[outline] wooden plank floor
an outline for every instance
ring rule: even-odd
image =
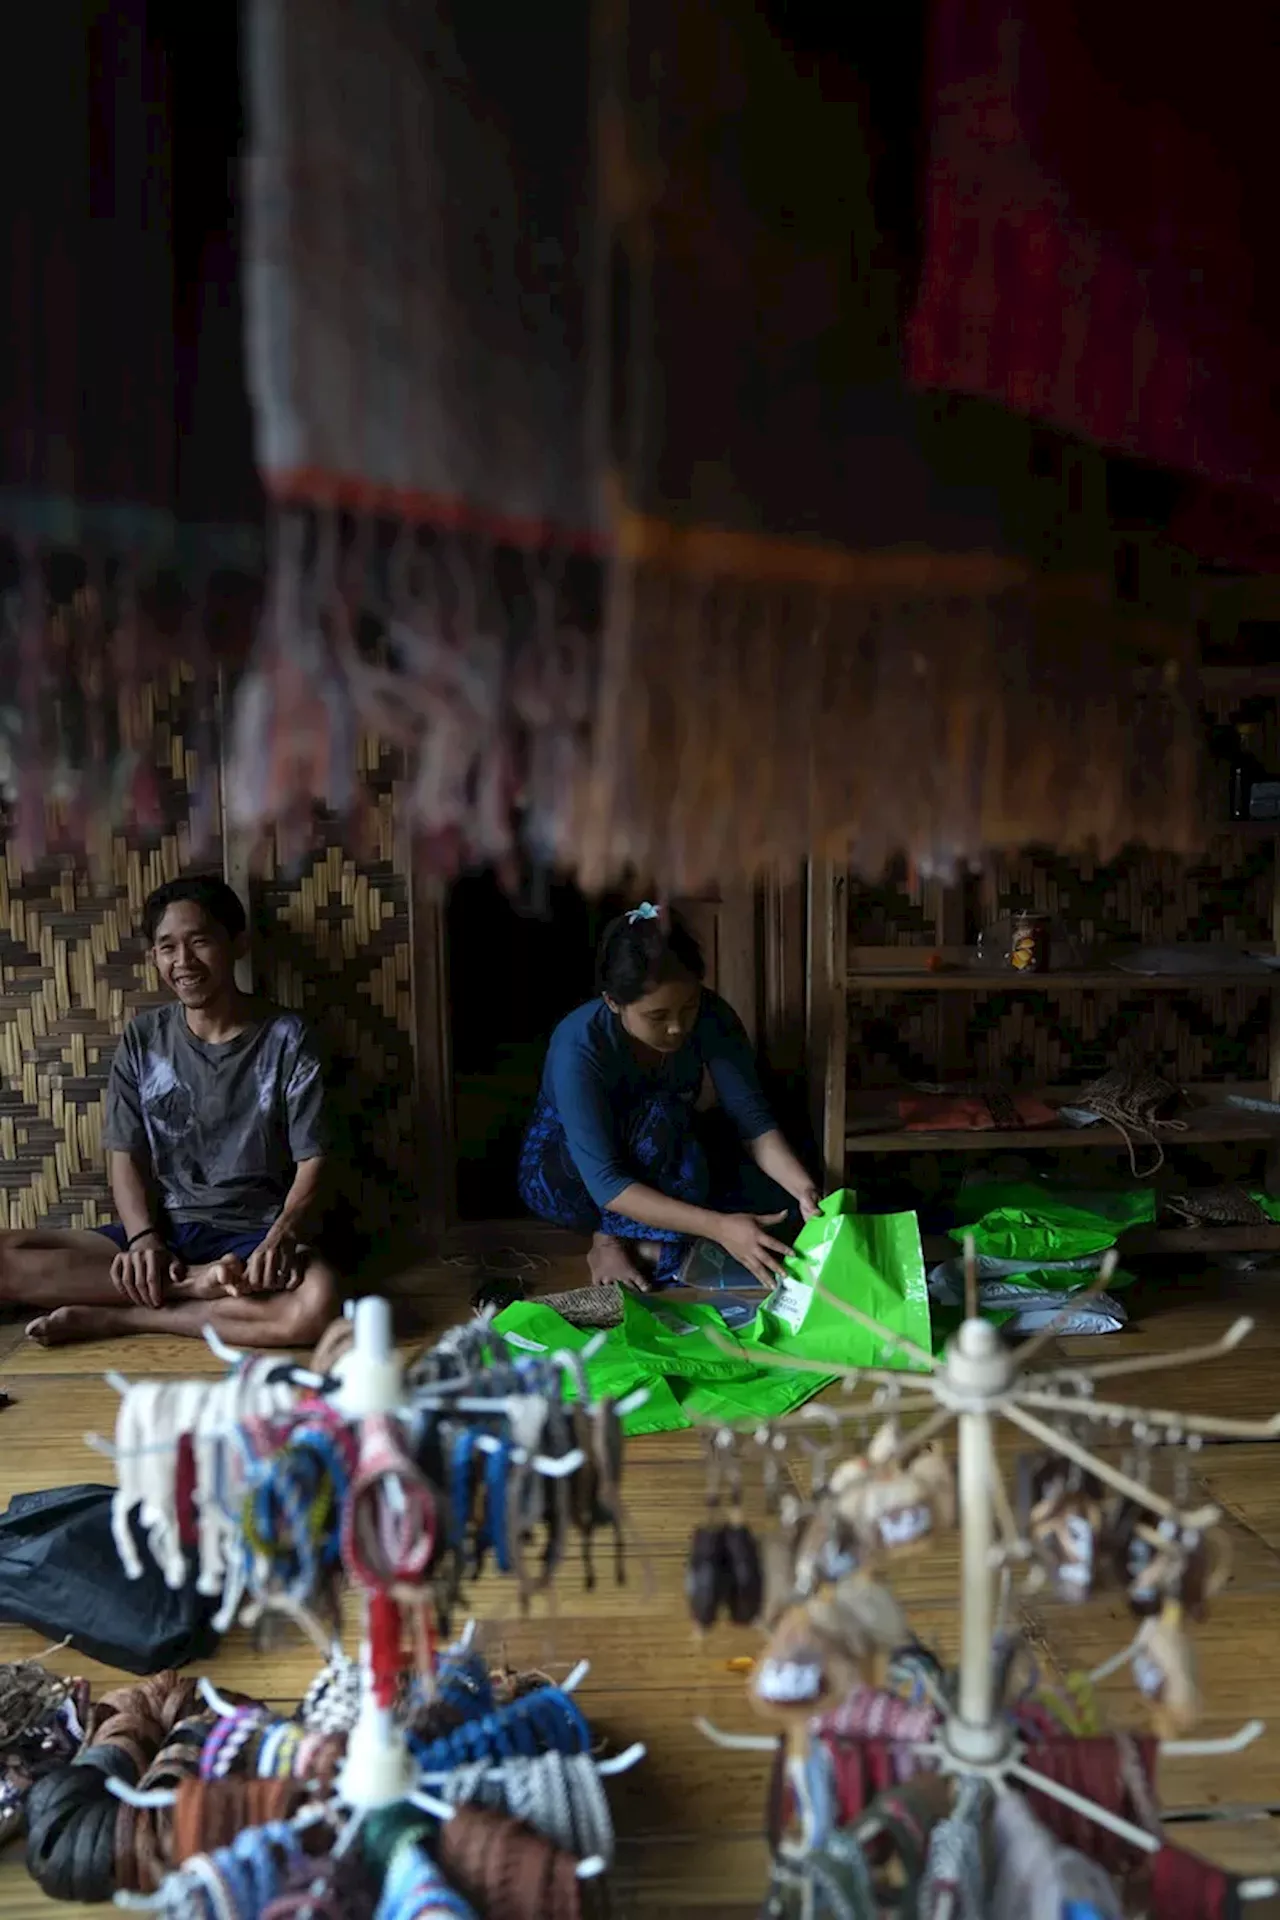
[[[758,1910],[765,1865],[760,1831],[766,1768],[759,1756],[723,1753],[708,1746],[692,1725],[699,1713],[728,1728],[756,1730],[733,1659],[755,1650],[752,1633],[722,1628],[700,1646],[689,1631],[681,1592],[684,1552],[701,1507],[703,1479],[697,1436],[681,1434],[634,1442],[628,1456],[629,1505],[642,1547],[621,1590],[607,1579],[588,1595],[570,1569],[559,1585],[553,1606],[521,1620],[505,1581],[481,1581],[473,1598],[491,1656],[562,1673],[582,1656],[594,1663],[579,1696],[594,1725],[618,1746],[643,1738],[650,1757],[613,1792],[622,1845],[617,1885],[619,1911],[644,1916],[687,1913],[732,1920]],[[1246,1753],[1216,1760],[1167,1762],[1159,1781],[1166,1809],[1210,1811],[1215,1819],[1177,1825],[1178,1837],[1223,1864],[1250,1874],[1280,1870],[1280,1451],[1262,1442],[1212,1446],[1193,1463],[1196,1482],[1225,1509],[1234,1555],[1233,1581],[1198,1637],[1212,1733],[1225,1733],[1250,1716],[1273,1714],[1276,1727]],[[150,1377],[212,1371],[215,1364],[198,1343],[152,1339],[44,1352],[23,1341],[20,1327],[0,1325],[0,1379],[16,1403],[0,1415],[0,1506],[17,1490],[112,1478],[110,1468],[83,1445],[86,1430],[110,1431],[116,1398],[101,1376],[107,1367]],[[1161,1353],[1216,1337],[1239,1312],[1257,1315],[1252,1341],[1226,1360],[1142,1377],[1122,1391],[1146,1405],[1263,1418],[1280,1406],[1280,1276],[1223,1279],[1220,1275],[1137,1295],[1133,1328],[1109,1340],[1061,1342],[1055,1359]],[[1122,1647],[1129,1632],[1125,1611],[1111,1598],[1070,1608],[1038,1600],[1021,1603],[1021,1617],[1047,1669],[1059,1671],[1097,1662]],[[895,1585],[919,1634],[946,1655],[955,1652],[958,1567],[954,1542],[902,1564]],[[223,1685],[293,1705],[314,1673],[314,1656],[302,1645],[262,1656],[239,1631],[228,1638],[209,1671]],[[403,1276],[394,1289],[428,1327],[443,1327],[465,1311],[465,1288],[457,1270],[444,1267]],[[0,1862],[0,1920],[51,1913],[13,1851]],[[1131,1687],[1120,1675],[1103,1688],[1117,1725],[1139,1721]],[[37,1656],[43,1648],[30,1634],[0,1628],[0,1660]],[[59,1653],[50,1664],[91,1675],[96,1689],[121,1678],[77,1657]],[[541,1291],[578,1283],[567,1265],[541,1279]],[[1280,1902],[1252,1905],[1251,1915],[1280,1915]]]

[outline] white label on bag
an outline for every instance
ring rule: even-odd
[[[766,1311],[783,1322],[793,1334],[798,1333],[803,1325],[815,1297],[813,1288],[798,1281],[788,1274],[779,1279],[775,1291],[764,1304]]]
[[[547,1351],[546,1345],[514,1332],[504,1332],[501,1336],[507,1343],[525,1351],[542,1353]]]

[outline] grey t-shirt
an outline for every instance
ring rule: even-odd
[[[267,1226],[279,1215],[297,1164],[325,1152],[322,1074],[304,1023],[296,1014],[269,1005],[255,1004],[248,1027],[230,1041],[214,1044],[197,1039],[188,1028],[184,1009],[176,1003],[140,1013],[123,1033],[108,1084],[104,1145],[150,1165],[169,1219],[251,1229]]]

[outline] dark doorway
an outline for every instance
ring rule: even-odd
[[[534,914],[513,903],[490,875],[465,876],[451,890],[447,917],[458,1218],[463,1221],[515,1219],[523,1214],[516,1190],[516,1171],[521,1138],[538,1089],[548,1038],[558,1020],[594,993],[594,956],[602,928],[626,903],[613,895],[591,901],[570,883],[551,885],[543,912]]]

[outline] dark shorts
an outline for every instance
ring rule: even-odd
[[[260,1246],[268,1230],[254,1231],[221,1228],[207,1223],[185,1222],[170,1224],[165,1231],[166,1245],[188,1266],[202,1266],[232,1254],[244,1262]],[[119,1248],[124,1249],[127,1237],[121,1224],[113,1224],[97,1230]]]

